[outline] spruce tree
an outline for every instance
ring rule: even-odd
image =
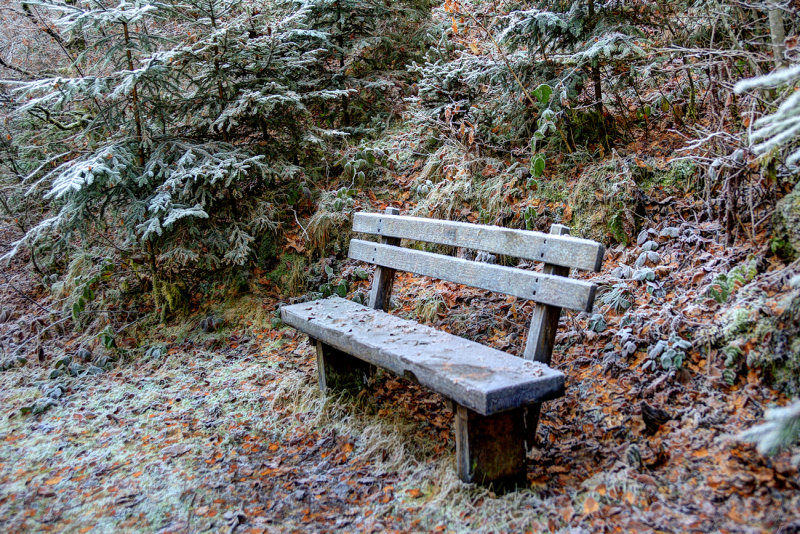
[[[80,242],[81,246],[105,245],[109,253],[137,257],[142,250],[152,279],[178,280],[184,269],[246,263],[259,239],[276,228],[275,203],[285,203],[301,185],[304,163],[317,157],[325,147],[326,139],[339,133],[317,127],[309,108],[323,101],[340,99],[346,92],[320,88],[319,71],[330,43],[326,33],[309,28],[310,9],[263,4],[259,7],[239,0],[136,0],[117,4],[92,1],[41,0],[36,5],[53,13],[59,35],[74,51],[74,60],[63,66],[61,76],[10,83],[16,103],[15,126],[21,158],[47,162],[26,175],[30,194],[40,194],[52,203],[53,213],[25,234],[7,257],[23,246],[50,243],[63,247]]]

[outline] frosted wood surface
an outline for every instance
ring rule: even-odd
[[[563,395],[564,374],[540,363],[528,361],[489,347],[337,297],[327,299],[281,307],[281,318],[287,324],[326,344],[402,376],[410,374],[423,385],[482,415],[488,415]]]
[[[537,304],[533,312],[526,345],[523,357],[529,360],[542,362],[549,366],[561,312],[561,307]],[[545,264],[542,270],[543,273],[566,277],[569,273],[569,268]],[[554,224],[551,228],[551,234],[564,235],[570,231],[564,225]]]
[[[355,213],[352,231],[391,237],[395,237],[474,249],[590,271],[599,271],[602,265],[604,246],[596,242],[564,235],[554,235],[537,232],[458,222],[394,215],[367,213]]]
[[[589,312],[592,308],[596,286],[589,282],[528,271],[514,268],[471,261],[458,258],[360,240],[354,239],[350,243],[349,257],[370,263],[488,290],[512,295],[545,304]]]

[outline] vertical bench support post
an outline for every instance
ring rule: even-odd
[[[527,483],[524,417],[524,407],[488,416],[481,415],[456,403],[455,435],[456,439],[457,471],[460,479],[468,483],[474,482],[486,486],[490,485],[497,491],[512,490]]]
[[[395,274],[395,269],[380,266],[376,266],[374,270],[373,280],[370,293],[368,306],[373,309],[388,311],[390,304],[392,290]],[[380,243],[395,246],[400,246],[401,238],[385,237],[380,237]],[[399,215],[399,208],[387,207],[385,213],[391,215]]]
[[[370,373],[370,364],[314,339],[316,347],[318,377],[320,388],[323,393],[342,391],[359,391],[365,383]]]
[[[561,312],[561,308],[556,306],[536,304],[533,312],[524,354],[524,359],[540,362],[549,366]],[[541,403],[536,403],[525,408],[525,422],[527,449],[531,450],[535,442],[536,431],[541,410]],[[561,276],[569,276],[569,268],[545,263],[543,267],[543,273]],[[561,235],[569,235],[569,228],[559,224],[552,224],[550,234]]]
[[[320,389],[324,392],[341,391],[359,391],[374,373],[375,368],[370,364],[316,340],[317,364]],[[374,309],[388,311],[395,271],[394,269],[376,266],[370,295],[369,306]],[[399,246],[401,239],[381,237],[381,243]],[[395,215],[399,214],[399,209],[390,207],[384,211],[388,214]]]

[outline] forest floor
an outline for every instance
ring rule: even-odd
[[[165,347],[144,357],[123,358],[107,373],[55,380],[48,378],[59,355],[74,352],[80,338],[67,334],[50,337],[34,360],[0,373],[0,520],[4,531],[133,532],[233,531],[237,532],[302,531],[538,531],[797,532],[800,527],[800,482],[788,452],[768,459],[734,436],[759,421],[768,404],[786,399],[765,386],[753,370],[729,386],[721,378],[721,361],[707,361],[696,346],[688,351],[682,372],[645,372],[646,349],[619,357],[620,315],[606,309],[607,330],[591,331],[584,316],[564,315],[553,364],[567,375],[566,397],[547,403],[539,433],[540,446],[529,459],[529,488],[501,495],[456,480],[451,414],[442,398],[403,380],[380,374],[358,397],[324,399],[316,387],[315,358],[306,338],[286,327],[274,328],[247,315],[255,309],[271,311],[280,303],[271,289],[244,297],[225,312],[226,321],[216,332],[204,333],[194,318],[155,332],[147,343]],[[665,320],[665,310],[679,311],[688,331],[713,322],[724,309],[699,298],[701,269],[679,269],[683,262],[707,265],[746,256],[752,250],[724,247],[702,236],[703,230],[686,228],[682,235],[702,238],[704,253],[686,249],[680,238],[664,237],[656,297],[642,283],[630,285],[638,314],[653,328]],[[519,350],[530,304],[445,283],[434,284],[444,303],[430,319],[434,325],[514,353]],[[51,297],[18,264],[8,271],[1,302],[13,312],[0,326],[4,355],[22,342]],[[397,313],[413,316],[430,281],[402,274],[397,282]],[[616,280],[612,270],[637,258],[640,249],[633,245],[612,249],[595,281],[604,285]],[[641,416],[641,401],[666,410],[672,418],[657,429],[648,429]],[[754,282],[780,289],[788,283],[776,266],[766,266]],[[44,396],[57,381],[62,390],[49,402]],[[350,292],[366,290],[366,281],[355,283]]]

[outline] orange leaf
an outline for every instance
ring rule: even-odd
[[[419,498],[422,494],[421,490],[417,489],[418,488],[415,488],[407,490],[407,493],[413,498]]]
[[[574,514],[574,510],[572,506],[565,506],[558,511],[565,523],[569,523],[572,518]]]
[[[142,475],[142,471],[138,471],[130,475],[134,478],[137,478],[141,476]]]
[[[584,515],[590,514],[595,512],[599,510],[599,503],[592,497],[588,497],[584,502],[583,511]]]
[[[50,486],[55,485],[62,481],[62,477],[60,476],[56,476],[46,481],[45,484]]]

